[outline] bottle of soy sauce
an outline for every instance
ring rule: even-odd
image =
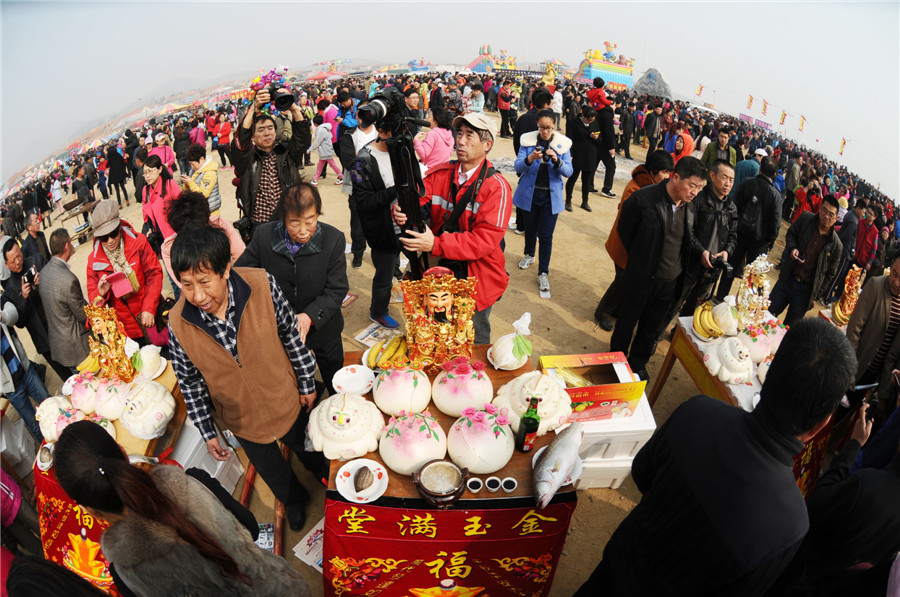
[[[527,453],[533,449],[534,443],[540,423],[540,417],[538,413],[538,404],[540,399],[536,396],[532,396],[530,399],[529,407],[520,420],[519,426],[516,437],[516,448],[523,453]]]

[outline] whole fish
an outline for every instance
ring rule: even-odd
[[[538,509],[542,509],[546,507],[571,473],[576,461],[583,438],[584,431],[582,423],[575,422],[571,424],[556,437],[540,455],[533,471],[533,480],[534,494]]]

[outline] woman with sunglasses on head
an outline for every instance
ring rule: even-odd
[[[115,200],[105,200],[98,203],[93,212],[94,237],[93,248],[88,258],[87,271],[88,300],[93,304],[114,307],[119,321],[123,324],[126,335],[140,343],[144,340],[144,329],[153,326],[162,288],[162,269],[145,236],[135,231],[128,222],[120,219],[118,205]],[[131,287],[131,291],[123,293],[117,288],[115,293],[108,279],[113,273],[123,273]]]
[[[146,471],[129,463],[124,451],[100,426],[88,421],[79,421],[67,427],[57,441],[54,466],[58,481],[69,497],[94,516],[110,523],[101,538],[102,552],[109,562],[112,576],[132,593],[142,597],[159,596],[232,597],[273,596],[309,597],[311,593],[306,581],[283,559],[256,546],[249,532],[205,486],[176,466],[159,465]]]

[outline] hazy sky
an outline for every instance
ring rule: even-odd
[[[2,2],[2,98],[2,170],[2,183],[17,170],[62,149],[74,139],[73,133],[91,119],[119,113],[128,105],[176,81],[185,91],[227,74],[268,69],[280,63],[293,67],[331,59],[368,57],[393,63],[423,57],[437,63],[468,64],[483,43],[533,63],[556,57],[576,67],[587,48],[602,48],[604,40],[619,44],[616,51],[635,58],[635,78],[650,66],[661,71],[676,93],[692,96],[701,82],[704,86],[702,100],[735,115],[745,110],[749,93],[755,97],[751,115],[777,125],[782,109],[787,110],[786,133],[853,169],[896,199],[898,191],[900,112],[900,3],[781,3],[492,3],[349,3],[103,2]],[[843,157],[838,156],[842,136],[850,140]],[[797,131],[801,113],[808,119],[802,134]],[[760,115],[763,98],[769,101],[768,116]]]

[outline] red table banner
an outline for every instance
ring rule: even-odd
[[[105,520],[92,516],[69,498],[56,479],[52,468],[48,471],[40,471],[35,465],[34,469],[35,489],[42,541],[45,558],[73,571],[110,595],[118,596],[107,562],[103,556],[100,544],[101,535],[109,525]]]
[[[533,506],[498,509],[459,509],[450,510],[395,508],[362,504],[326,499],[323,561],[325,594],[337,597],[348,595],[398,595],[454,597],[510,595],[537,597],[549,594],[555,570],[566,539],[570,519],[577,503],[574,499],[551,504],[542,511]]]

